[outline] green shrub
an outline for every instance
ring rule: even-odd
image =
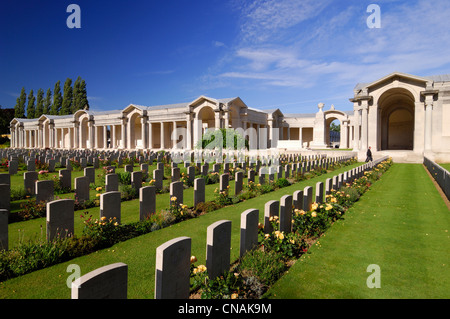
[[[256,250],[252,250],[247,253],[241,258],[239,266],[240,271],[244,277],[249,277],[256,276],[260,282],[267,286],[269,286],[275,282],[287,268],[284,258],[283,254],[272,250],[266,251]]]

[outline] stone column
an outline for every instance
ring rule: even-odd
[[[160,145],[161,149],[164,149],[165,148],[164,137],[164,122],[161,122],[160,133]]]
[[[355,108],[354,111],[354,136],[353,151],[355,151],[359,150],[360,132],[360,125],[359,127],[360,117],[359,108]]]
[[[52,123],[49,124],[50,140],[50,148],[55,148],[55,131],[54,124]]]
[[[121,144],[120,144],[122,149],[126,149],[127,147],[127,145],[126,140],[127,142],[126,133],[127,123],[128,119],[125,117],[122,118],[121,133]]]
[[[103,149],[107,149],[108,148],[107,141],[107,125],[104,125],[103,128]]]
[[[230,116],[228,111],[225,111],[224,116],[225,114],[225,127],[223,128],[227,129],[229,128],[230,122]]]
[[[148,148],[151,149],[153,148],[153,137],[152,133],[153,127],[153,123],[149,122],[148,125]]]
[[[191,150],[192,148],[192,127],[191,114],[187,114],[186,117],[186,137],[185,135],[186,140],[186,144],[185,146],[187,150]]]
[[[74,124],[74,136],[73,134],[74,140],[74,148],[79,148],[79,142],[80,138],[79,134],[80,129],[79,128],[79,122],[75,121]]]
[[[214,114],[215,114],[215,128],[216,130],[221,128],[221,121],[220,110],[216,110]]]
[[[177,141],[178,137],[177,126],[176,121],[173,121],[173,128],[171,136],[172,140],[172,149],[176,149],[177,147]]]
[[[112,125],[111,126],[111,148],[115,149],[117,144],[116,141],[116,125],[114,124]]]
[[[432,147],[432,122],[433,100],[433,96],[431,95],[427,95],[425,99],[425,122],[424,147],[425,151],[430,151]]]
[[[147,139],[148,139],[147,128],[147,121],[148,117],[146,116],[142,116],[141,119],[141,130],[142,148],[144,149],[148,148],[148,144]]]
[[[362,100],[362,116],[361,135],[361,150],[366,151],[368,148],[368,100]]]
[[[341,130],[341,134],[340,147],[341,149],[345,149],[349,148],[348,141],[348,121],[343,121],[342,123]]]
[[[92,150],[95,146],[95,129],[94,122],[90,120],[88,123],[88,131],[89,137],[90,147]]]
[[[301,126],[299,129],[299,139],[301,148],[303,148],[303,129]]]

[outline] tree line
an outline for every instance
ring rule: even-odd
[[[61,85],[60,81],[56,82],[53,92],[50,88],[47,91],[45,97],[43,89],[38,89],[36,96],[34,96],[34,92],[31,88],[28,97],[24,87],[23,87],[14,107],[15,118],[26,118],[30,119],[37,118],[44,114],[49,115],[70,115],[81,109],[89,110],[89,105],[87,97],[86,85],[85,81],[79,76],[72,86],[72,79],[67,78],[64,84],[63,91],[61,93]]]

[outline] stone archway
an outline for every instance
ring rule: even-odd
[[[142,131],[141,114],[137,112],[134,112],[129,118],[128,124],[129,126],[129,143],[128,148],[133,149],[139,148],[139,149],[143,148],[142,137]]]
[[[201,109],[198,113],[198,119],[202,128],[202,134],[204,134],[205,133],[207,129],[215,128],[215,115],[214,111],[211,107],[207,106],[201,108]]]
[[[413,96],[407,89],[397,88],[386,91],[380,98],[378,103],[380,111],[380,123],[379,123],[381,131],[380,138],[380,144],[381,150],[414,150],[414,138],[415,120],[414,116],[415,112],[415,101]]]

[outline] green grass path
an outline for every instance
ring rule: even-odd
[[[338,169],[331,173],[317,177],[308,181],[304,181],[257,197],[207,214],[197,218],[182,222],[154,232],[117,244],[110,248],[16,278],[0,283],[0,298],[35,299],[43,298],[50,299],[70,299],[70,290],[66,285],[66,280],[71,273],[66,273],[67,265],[76,264],[80,266],[82,275],[100,267],[113,263],[122,262],[128,265],[128,299],[146,299],[153,298],[156,248],[167,241],[182,236],[192,237],[192,255],[196,255],[200,263],[205,263],[206,243],[206,231],[208,226],[217,221],[226,219],[232,221],[232,239],[231,260],[237,260],[239,252],[240,220],[241,213],[250,208],[260,209],[259,220],[263,221],[265,203],[270,200],[278,200],[283,196],[288,194],[292,195],[295,190],[303,189],[307,186],[311,186],[315,189],[316,183],[361,165],[360,163]],[[138,205],[136,201],[122,203],[122,223],[130,222],[138,218]],[[43,220],[34,220],[21,223],[15,223],[10,225],[15,229],[27,226],[31,227],[37,232]],[[213,198],[214,190],[218,184],[207,187],[207,201]],[[192,201],[192,189],[185,190],[184,197],[188,202]],[[163,200],[168,202],[168,194],[157,195],[157,200]],[[232,192],[235,183],[230,183]],[[18,237],[14,233],[12,237]],[[97,214],[97,209],[93,211]]]
[[[293,299],[324,298],[342,298],[375,299],[406,298],[410,299],[423,298],[450,298],[450,257],[450,212],[421,164],[394,164],[390,169],[346,214],[343,219],[334,224],[319,241],[310,249],[310,253],[303,256],[269,291],[270,298]],[[366,280],[373,272],[367,272],[367,267],[372,264],[380,265],[381,288],[367,288]]]

